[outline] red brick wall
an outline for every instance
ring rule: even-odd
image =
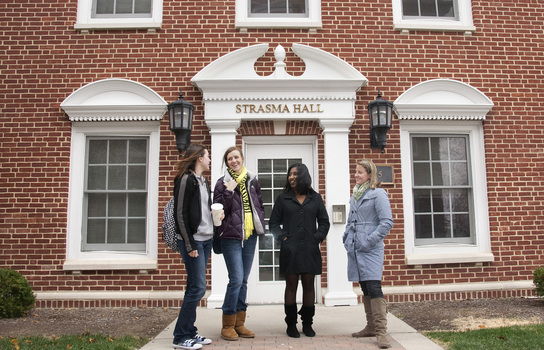
[[[386,242],[385,286],[396,286],[464,282],[524,281],[530,279],[535,268],[544,265],[543,182],[543,97],[544,10],[539,1],[472,1],[474,24],[478,30],[472,35],[453,32],[411,31],[408,35],[392,29],[392,2],[375,0],[322,1],[322,28],[315,33],[297,29],[251,29],[242,34],[234,28],[234,0],[204,2],[164,0],[163,25],[155,34],[143,30],[99,30],[84,34],[74,30],[77,2],[62,0],[14,0],[0,3],[2,21],[0,51],[0,93],[2,100],[0,139],[0,266],[16,269],[26,275],[36,291],[178,291],[185,284],[183,263],[178,255],[159,243],[159,268],[146,275],[128,271],[91,271],[76,275],[61,270],[65,258],[71,124],[59,105],[71,93],[86,84],[105,78],[127,78],[144,84],[170,102],[176,100],[181,88],[185,99],[196,105],[192,141],[210,145],[210,139],[203,115],[202,95],[190,82],[191,77],[214,60],[236,49],[259,43],[269,43],[272,48],[281,43],[287,50],[287,72],[299,76],[304,70],[303,62],[290,51],[291,43],[300,43],[323,49],[350,63],[368,78],[370,85],[357,93],[356,118],[350,134],[350,158],[370,157],[376,162],[394,165],[395,184],[387,186],[396,223]],[[384,154],[369,148],[367,106],[381,89],[384,98],[392,101],[415,84],[435,78],[450,78],[472,85],[491,99],[495,104],[484,123],[491,240],[494,263],[427,265],[418,268],[405,265],[403,216],[398,119],[394,122]],[[177,151],[165,117],[161,127],[159,208],[170,198]],[[317,124],[296,121],[288,126],[289,135],[319,134],[319,159],[323,160],[323,141]],[[241,142],[241,135],[272,134],[271,123],[244,122],[237,142]],[[256,63],[257,74],[269,75],[274,61],[272,49]],[[324,177],[323,166],[320,162],[320,176]]]

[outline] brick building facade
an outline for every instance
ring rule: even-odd
[[[395,225],[386,240],[384,290],[389,301],[517,296],[533,295],[532,272],[544,263],[543,178],[544,38],[544,5],[537,0],[503,2],[459,0],[437,2],[450,7],[433,15],[413,13],[408,1],[388,0],[304,1],[294,9],[263,12],[246,0],[191,1],[151,0],[129,16],[96,5],[96,0],[9,1],[1,3],[1,88],[2,102],[0,145],[0,267],[19,270],[32,284],[40,306],[179,306],[186,278],[181,257],[165,246],[161,239],[162,209],[170,197],[177,158],[174,135],[168,130],[167,104],[177,99],[179,92],[195,106],[192,140],[210,147],[212,157],[211,184],[219,178],[222,152],[234,142],[257,159],[276,159],[265,149],[276,146],[281,159],[281,144],[308,145],[314,171],[314,186],[323,195],[332,220],[332,205],[348,205],[354,161],[364,156],[391,170],[392,181],[383,185],[390,197]],[[335,224],[322,248],[324,268],[318,302],[333,305],[357,302],[359,290],[347,281],[341,242],[342,224]],[[367,106],[379,92],[396,107],[384,154],[370,147]],[[264,243],[252,273],[257,283],[276,281],[274,257]],[[215,255],[209,265],[210,301],[220,302],[222,284],[222,257]],[[295,104],[305,105],[307,110],[264,113],[236,112],[236,105]],[[119,185],[112,170],[125,168],[126,182]],[[126,149],[126,160],[112,161],[114,150]],[[93,191],[92,183],[99,189],[126,186],[116,193]],[[110,156],[107,160],[94,159],[104,146]],[[115,214],[114,197],[126,211]],[[252,302],[273,302],[277,296],[267,296]]]

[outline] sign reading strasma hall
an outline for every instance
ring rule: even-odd
[[[236,113],[253,114],[285,113],[323,113],[324,111],[322,108],[321,104],[300,104],[295,103],[291,104],[236,104]]]

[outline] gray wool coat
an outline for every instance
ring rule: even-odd
[[[348,262],[348,280],[357,282],[360,281],[381,280],[383,271],[384,251],[384,239],[393,226],[392,214],[389,199],[385,190],[380,188],[368,189],[356,203],[352,195],[350,199],[350,208],[346,228],[343,237],[344,246],[347,252]]]

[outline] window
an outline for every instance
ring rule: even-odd
[[[442,243],[472,243],[473,229],[471,224],[472,195],[471,179],[469,171],[470,167],[468,159],[468,139],[466,135],[435,136],[427,136],[411,134],[411,147],[413,179],[412,189],[414,201],[414,216],[415,246]]]
[[[163,0],[78,0],[77,20],[75,25],[75,29],[84,31],[96,29],[113,29],[136,28],[146,28],[150,30],[160,29],[162,22],[162,10]]]
[[[157,232],[159,212],[158,203],[160,124],[167,107],[166,101],[155,92],[142,84],[124,79],[105,79],[85,85],[74,92],[60,104],[72,122],[70,161],[70,177],[68,198],[66,259],[63,270],[147,270],[157,268],[158,238]]]
[[[84,220],[82,250],[87,251],[105,250],[118,251],[136,251],[145,252],[146,246],[147,169],[148,138],[106,138],[88,137],[86,151],[86,168],[84,202]]]
[[[136,18],[141,17],[152,17],[152,0],[92,0],[92,17],[95,18],[106,17],[113,18],[132,17]]]
[[[475,31],[472,18],[471,0],[393,0],[393,16],[394,28],[407,31],[411,29],[418,30],[463,31],[468,32]]]
[[[321,0],[236,0],[236,22],[235,24],[237,28],[269,28],[273,27],[294,28],[308,28],[310,29],[321,28]]]

